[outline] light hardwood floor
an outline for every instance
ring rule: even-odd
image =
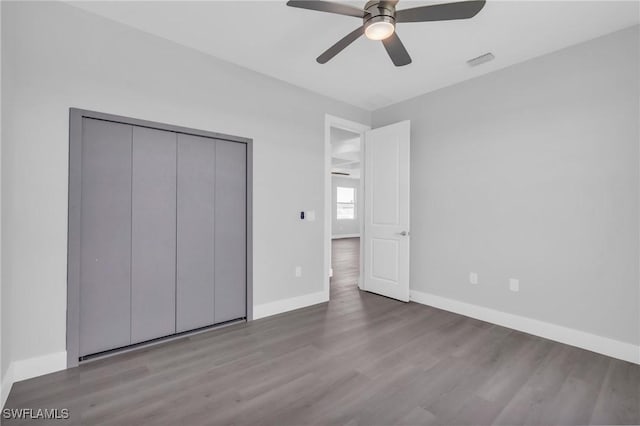
[[[195,336],[85,364],[79,367],[14,384],[6,408],[68,408],[72,418],[59,424],[170,425],[231,424],[254,425],[305,425],[312,424],[353,425],[574,424],[640,424],[640,370],[639,366],[433,308],[411,303],[403,303],[357,290],[355,283],[358,273],[358,239],[334,240],[334,278],[331,284],[331,302]],[[22,422],[3,420],[3,424],[14,425]]]

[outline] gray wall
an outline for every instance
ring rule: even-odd
[[[340,177],[332,176],[332,205],[331,209],[332,219],[332,237],[339,237],[343,235],[347,235],[360,234],[360,221],[362,205],[360,202],[361,198],[360,193],[360,179]],[[356,189],[356,218],[353,220],[341,219],[343,220],[337,220],[336,209],[337,208],[336,189],[338,186],[343,187],[352,187]]]
[[[411,283],[412,289],[565,326],[634,344],[640,343],[639,288],[639,182],[639,31],[637,26],[373,112],[374,128],[410,118],[412,130],[411,165]],[[520,293],[509,292],[508,278],[520,278]],[[480,285],[470,286],[468,276],[471,271],[479,273]]]
[[[3,382],[10,361],[8,350],[9,350],[8,341],[9,330],[8,326],[9,306],[7,302],[7,298],[2,296],[5,292],[2,276],[2,244],[0,244],[0,387]],[[2,142],[4,130],[2,123],[2,84],[0,84],[0,212],[2,212]],[[0,52],[4,51],[3,46],[4,40],[2,36],[2,18],[3,2],[0,1]],[[4,219],[4,215],[0,213],[0,242],[2,239],[2,231]],[[2,56],[0,53],[0,83],[2,80]],[[0,395],[2,398],[0,405],[4,402],[4,396]]]
[[[2,25],[3,38],[2,103],[4,116],[2,170],[3,230],[9,230],[2,235],[3,290],[9,289],[11,306],[17,307],[12,314],[12,361],[65,351],[68,145],[68,107],[76,107],[252,138],[254,143],[254,301],[256,305],[323,291],[323,252],[324,118],[327,113],[369,125],[370,113],[211,57],[191,49],[99,17],[60,2],[3,2]],[[298,211],[315,210],[319,217],[313,222],[298,220]],[[297,265],[304,267],[302,277],[296,278],[294,272]]]

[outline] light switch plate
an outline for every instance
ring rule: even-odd
[[[478,274],[474,272],[471,272],[469,275],[469,282],[472,284],[478,284]]]
[[[305,216],[307,221],[315,221],[316,217],[315,212],[314,210],[310,210],[305,213]]]

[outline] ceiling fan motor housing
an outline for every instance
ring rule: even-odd
[[[366,27],[377,22],[386,22],[391,23],[395,28],[395,5],[390,2],[375,0],[367,2],[364,9],[366,13],[363,20],[366,29]]]

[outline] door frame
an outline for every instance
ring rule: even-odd
[[[331,267],[331,262],[332,252],[331,248],[332,214],[332,192],[331,171],[332,167],[331,162],[332,155],[331,144],[331,128],[336,128],[359,134],[361,142],[361,150],[360,154],[361,158],[360,184],[358,189],[360,192],[360,202],[361,206],[358,206],[358,212],[364,212],[364,139],[366,131],[371,130],[371,126],[327,114],[325,114],[325,136],[324,159],[324,228],[324,256],[323,279],[323,289],[327,302],[330,298],[330,278],[332,274]],[[364,255],[363,248],[364,222],[361,218],[360,223],[360,274],[358,280],[358,287],[362,289],[362,276]],[[362,213],[358,217],[363,218]]]
[[[66,334],[67,368],[76,367],[79,363],[79,339],[80,275],[81,186],[83,119],[88,118],[197,136],[246,144],[246,279],[246,320],[250,322],[253,318],[253,145],[253,139],[173,125],[134,118],[75,108],[69,108],[69,154],[68,199],[67,282],[67,325]],[[175,338],[177,335],[167,336],[167,339]],[[199,329],[193,332],[203,331]]]

